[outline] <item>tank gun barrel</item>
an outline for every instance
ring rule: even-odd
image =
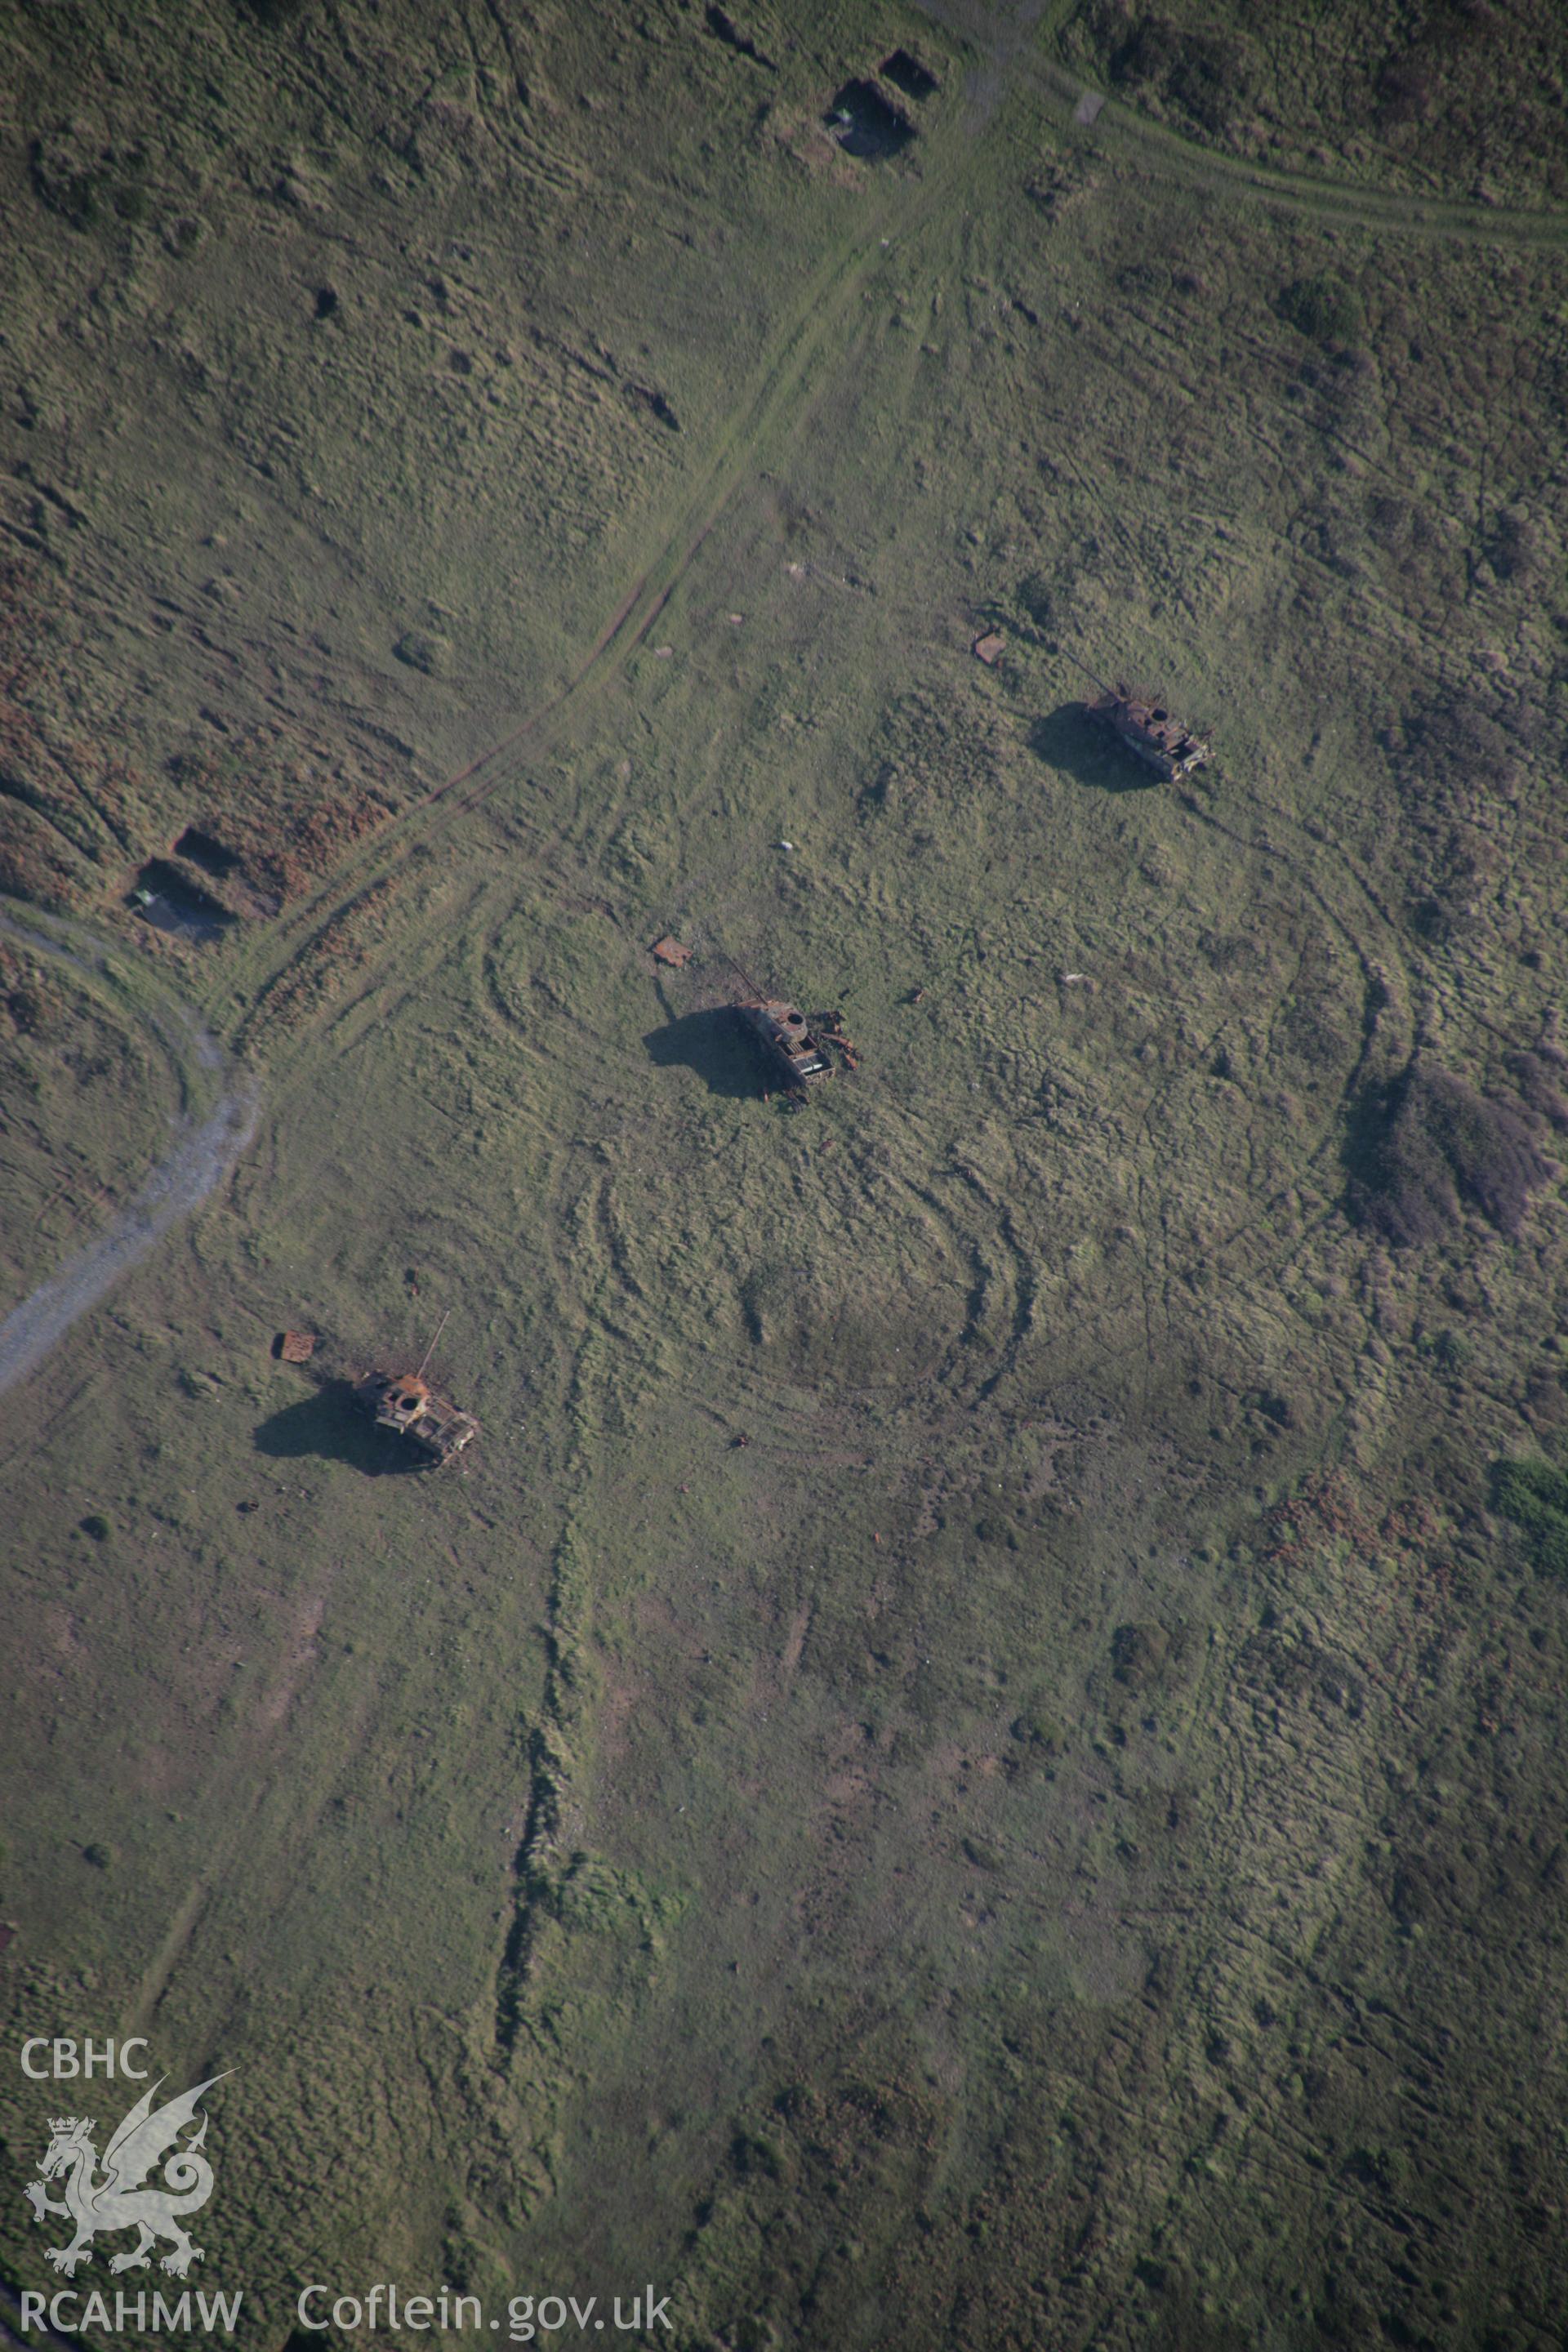
[[[742,965],[726,950],[721,949],[719,952],[740,978],[743,984],[754,997],[760,997],[764,993]]]
[[[1112,694],[1114,690],[1086,664],[1066,648],[1058,646],[1058,652],[1089,678],[1103,694]]]
[[[452,1310],[448,1309],[444,1314],[420,1363],[416,1378],[422,1380]]]

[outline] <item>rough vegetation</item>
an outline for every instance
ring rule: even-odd
[[[1410,8],[1026,10],[254,1],[149,13],[84,4],[10,15],[0,93],[3,485],[4,1235],[12,1295],[52,1275],[222,1087],[256,1089],[255,1141],[6,1403],[5,2035],[145,2032],[160,2071],[216,2091],[205,2284],[246,2289],[245,2342],[279,2352],[306,2279],[602,2296],[667,2290],[679,2347],[1551,2344],[1568,2293],[1560,2218],[1564,1362],[1563,421],[1568,397],[1559,11]],[[452,1472],[415,1475],[346,1403],[352,1376],[415,1363],[447,1310],[434,1370],[482,1433]],[[729,1009],[752,984],[842,1013],[860,1058],[799,1108],[767,1091]],[[1084,718],[1085,664],[1215,730],[1215,765],[1168,788]],[[53,2284],[20,2193],[60,2094],[1,2069],[6,2275]],[[216,914],[161,932],[131,897],[144,872]],[[323,1335],[306,1370],[273,1360],[284,1326]]]
[[[1069,54],[1092,63],[1114,89],[1158,118],[1213,140],[1225,149],[1288,168],[1336,169],[1372,183],[1499,198],[1561,202],[1568,191],[1564,135],[1568,123],[1568,33],[1560,12],[1523,0],[1389,0],[1371,8],[1355,0],[1323,0],[1305,24],[1295,10],[1173,0],[1151,8],[1135,0],[1084,0],[1069,11],[1065,40]]]

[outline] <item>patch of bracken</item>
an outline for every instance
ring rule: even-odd
[[[1247,111],[1255,101],[1253,65],[1242,43],[1233,37],[1191,25],[1179,25],[1157,10],[1132,15],[1121,0],[1097,0],[1087,13],[1086,25],[1101,50],[1110,79],[1128,93],[1150,97],[1187,116],[1211,134],[1223,132],[1232,120]]]
[[[1413,1064],[1396,1078],[1363,1099],[1353,1116],[1347,1145],[1348,1207],[1357,1222],[1401,1248],[1436,1242],[1457,1223],[1465,1208],[1476,1210],[1510,1238],[1518,1234],[1531,1193],[1544,1182],[1551,1171],[1536,1148],[1534,1120],[1521,1108],[1476,1093],[1453,1076]]]
[[[1568,1057],[1560,1047],[1546,1043],[1533,1051],[1518,1052],[1506,1057],[1506,1065],[1530,1110],[1560,1132],[1568,1132],[1568,1097],[1563,1089],[1568,1085]]]

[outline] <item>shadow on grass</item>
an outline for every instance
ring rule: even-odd
[[[380,1430],[355,1402],[353,1384],[345,1380],[329,1380],[308,1395],[277,1412],[255,1429],[256,1451],[273,1459],[317,1458],[342,1462],[369,1475],[411,1473],[426,1466],[426,1457],[395,1433]]]
[[[1032,722],[1028,738],[1030,749],[1043,761],[1081,784],[1110,793],[1136,792],[1154,789],[1160,779],[1118,742],[1104,723],[1090,717],[1080,702],[1069,702]]]
[[[733,1007],[721,1006],[686,1014],[648,1034],[644,1040],[652,1062],[658,1067],[689,1066],[701,1077],[712,1095],[761,1099],[768,1090],[763,1058]]]

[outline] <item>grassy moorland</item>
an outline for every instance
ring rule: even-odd
[[[26,1076],[0,1174],[12,1299],[91,1238],[163,1147],[199,1024],[261,1108],[239,1164],[6,1401],[11,1679],[4,1737],[6,2033],[139,2032],[180,2082],[218,2071],[204,2284],[245,2287],[247,2340],[281,2352],[301,2281],[670,2297],[682,2347],[1546,2345],[1562,2312],[1564,1543],[1563,554],[1568,211],[1496,61],[1560,108],[1568,43],[1552,8],[1229,13],[552,6],[213,5],[185,13],[14,12],[5,22],[0,808],[7,1057]],[[447,1312],[436,1370],[484,1429],[458,1469],[415,1477],[347,1408],[351,1375],[415,1359]],[[846,1019],[860,1059],[798,1110],[769,1092],[730,1019],[738,970]],[[1179,787],[1153,783],[1083,717],[1083,665],[1153,688],[1215,733],[1216,761]],[[20,2180],[62,2094],[0,2076]],[[146,874],[213,933],[155,930],[128,896]],[[18,2193],[2,2249],[17,2284],[50,2278]],[[283,1324],[323,1335],[309,1372],[272,1360]],[[90,971],[24,940],[95,941]]]

